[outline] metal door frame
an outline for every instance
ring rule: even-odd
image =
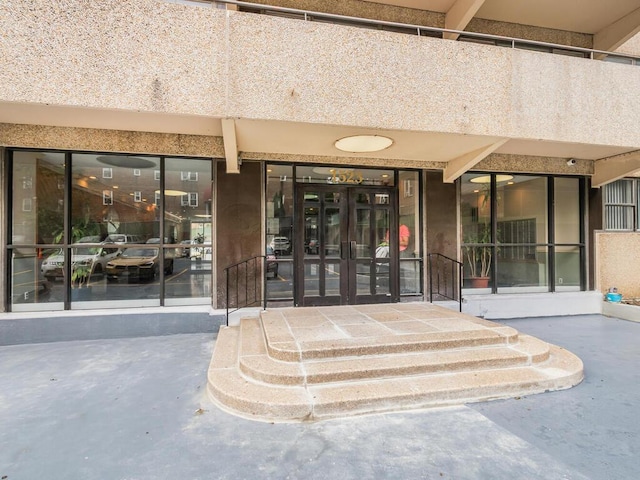
[[[294,244],[293,257],[295,277],[294,284],[294,305],[299,306],[335,305],[365,303],[395,303],[399,301],[399,255],[397,235],[389,235],[389,251],[394,253],[389,256],[389,294],[357,295],[357,260],[354,248],[356,227],[356,194],[361,193],[383,193],[389,196],[390,231],[398,231],[398,207],[396,187],[376,186],[361,186],[306,184],[299,183],[294,188],[294,221],[293,230]],[[341,194],[340,209],[346,209],[346,216],[341,213],[340,230],[339,262],[340,268],[340,295],[324,296],[325,251],[319,252],[319,260],[310,259],[305,262],[305,192],[323,193],[332,192]],[[304,291],[305,265],[319,264],[320,296],[306,297]],[[319,234],[324,235],[324,223],[321,224]],[[375,204],[369,204],[372,212],[376,211]],[[320,200],[318,204],[321,209],[324,205],[324,201]],[[324,240],[318,238],[320,245],[324,245]],[[325,216],[323,211],[320,215]],[[370,219],[371,223],[375,216]]]

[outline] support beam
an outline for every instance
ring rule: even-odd
[[[485,0],[457,0],[452,6],[446,14],[445,19],[445,28],[447,29],[463,31],[468,24],[483,4]],[[443,36],[445,39],[456,40],[459,36],[459,34],[445,32]]]
[[[601,159],[595,162],[594,173],[592,180],[592,187],[597,188],[640,171],[640,150],[636,150],[631,152]]]
[[[508,141],[508,139],[503,139],[497,142],[468,153],[459,157],[449,161],[443,173],[443,183],[452,183],[463,174],[500,147]]]
[[[240,173],[240,168],[241,163],[238,157],[238,150],[235,125],[235,120],[231,119],[223,119],[221,120],[226,163],[226,173]]]
[[[640,8],[637,9],[601,30],[594,35],[593,48],[597,50],[614,51],[636,34],[640,32]],[[602,58],[606,55],[596,55],[596,58]]]

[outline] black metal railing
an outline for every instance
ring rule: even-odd
[[[462,312],[462,293],[463,263],[439,253],[427,253],[429,268],[429,301],[434,302],[434,296],[438,299],[447,299],[459,302],[459,311]]]
[[[266,289],[263,288],[266,256],[262,255],[258,255],[229,266],[224,269],[226,280],[226,324],[228,327],[230,314],[243,308],[262,304],[264,310],[266,307]]]

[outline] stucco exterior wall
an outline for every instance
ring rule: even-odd
[[[221,118],[243,118],[479,135],[640,148],[640,68],[536,52],[442,40],[387,32],[148,0],[83,2],[76,0],[5,0],[0,7],[0,51],[4,52],[0,72],[0,102],[26,102],[97,109],[165,113]]]
[[[224,158],[223,141],[221,137],[198,135],[190,135],[98,129],[42,126],[38,125],[4,124],[0,122],[0,145],[30,148],[37,148],[75,150],[89,150],[107,152],[123,152],[142,153],[158,155],[174,155]]]
[[[616,287],[624,298],[640,298],[640,233],[630,232],[613,232],[597,231],[595,235],[595,256],[597,264],[595,270],[595,289],[605,294],[610,287]]]

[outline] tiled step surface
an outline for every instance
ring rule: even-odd
[[[302,421],[354,414],[388,411],[487,400],[568,388],[582,380],[582,362],[571,353],[526,335],[520,335],[513,329],[426,304],[401,304],[393,306],[326,307],[319,309],[286,309],[263,312],[262,319],[243,319],[238,327],[221,327],[209,371],[208,392],[213,401],[230,412],[258,420],[279,421]]]

